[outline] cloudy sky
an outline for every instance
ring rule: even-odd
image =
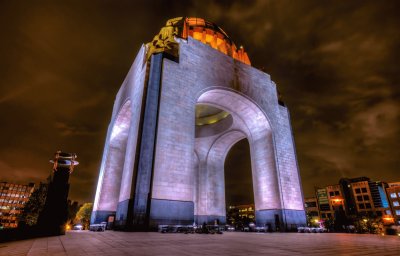
[[[244,45],[254,66],[267,72],[277,84],[290,110],[304,192],[306,196],[312,195],[314,187],[336,183],[340,177],[367,176],[375,180],[400,181],[399,161],[400,121],[400,34],[399,1],[156,1],[0,1],[0,66],[0,181],[25,183],[44,180],[51,170],[48,161],[57,149],[78,153],[80,165],[72,175],[70,197],[81,202],[93,200],[107,127],[111,114],[114,97],[142,43],[149,42],[169,18],[180,16],[198,16],[216,23],[225,30],[238,45]],[[251,191],[248,146],[244,140],[230,152],[226,166],[232,173],[227,183],[230,202],[242,202],[247,201],[249,192],[240,195],[237,191]],[[247,181],[236,184],[238,180]]]

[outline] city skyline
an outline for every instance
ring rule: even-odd
[[[127,73],[132,62],[142,43],[149,42],[169,18],[180,16],[197,16],[219,24],[238,46],[243,45],[248,53],[253,66],[271,75],[290,110],[300,172],[305,197],[312,195],[315,187],[333,184],[341,177],[367,176],[374,180],[398,181],[399,152],[399,87],[400,70],[396,60],[400,57],[398,28],[400,21],[396,13],[399,3],[394,1],[362,1],[321,3],[314,1],[291,2],[285,1],[236,1],[168,2],[112,2],[84,3],[78,1],[65,3],[1,3],[0,16],[4,40],[0,41],[0,52],[4,58],[0,86],[0,116],[2,120],[0,156],[1,181],[23,183],[44,181],[52,169],[48,161],[57,149],[77,153],[80,164],[71,175],[70,199],[82,201],[93,201],[107,128],[115,95]],[[239,161],[243,154],[249,154],[244,142],[241,147],[231,152],[227,170],[234,169],[233,182],[243,168],[249,168],[248,160]],[[239,190],[252,180],[248,175],[242,184],[236,184]]]

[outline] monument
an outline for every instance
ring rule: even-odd
[[[225,205],[224,162],[229,149],[238,141],[247,138],[250,148],[256,222],[257,227],[267,225],[276,230],[287,230],[306,223],[302,191],[288,109],[279,97],[276,85],[267,74],[253,67],[243,47],[237,47],[226,33],[216,25],[199,18],[175,18],[168,21],[151,43],[142,46],[116,97],[111,120],[107,134],[100,171],[91,222],[91,224],[112,221],[116,229],[133,230],[153,230],[159,225],[180,225],[214,223],[217,219],[220,224],[225,223],[226,215]]]
[[[79,162],[75,160],[78,156],[74,153],[66,153],[61,151],[57,151],[54,156],[54,159],[49,162],[53,165],[52,168],[53,172],[50,178],[48,186],[47,195],[44,207],[38,218],[38,228],[41,233],[45,235],[60,235],[65,234],[65,227],[68,215],[68,208],[69,178],[70,175],[73,171],[75,166],[79,164]]]

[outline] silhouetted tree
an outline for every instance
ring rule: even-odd
[[[40,214],[44,207],[47,195],[47,191],[48,185],[44,183],[40,183],[39,187],[38,188],[34,190],[29,199],[25,205],[21,214],[19,218],[19,225],[22,226],[26,225],[31,226],[36,225]]]
[[[380,219],[367,218],[362,216],[358,216],[353,222],[356,230],[358,233],[366,233],[375,234],[382,233],[384,229],[382,221],[378,220]]]
[[[67,224],[74,224],[74,223],[76,219],[76,215],[78,211],[82,205],[79,205],[78,202],[74,201],[75,202],[71,202],[71,200],[68,200],[68,213]]]

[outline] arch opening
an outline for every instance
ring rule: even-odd
[[[208,125],[196,126],[195,139],[195,150],[199,158],[197,173],[197,184],[199,188],[195,197],[195,219],[199,223],[226,223],[226,185],[225,181],[226,171],[225,161],[229,151],[237,142],[246,138],[248,142],[251,166],[247,168],[251,174],[246,178],[251,180],[250,185],[250,190],[253,195],[254,211],[268,209],[280,209],[279,187],[277,183],[277,175],[272,131],[267,117],[256,104],[236,91],[218,88],[204,92],[198,99],[196,103],[229,113],[225,118],[221,118],[216,122]]]
[[[99,180],[98,191],[95,198],[94,211],[96,211],[96,223],[107,220],[108,216],[115,215],[117,208],[119,198],[121,182],[125,159],[128,138],[131,121],[132,112],[131,111],[131,101],[128,99],[120,109],[116,118],[110,131],[108,142],[105,149],[105,156],[101,168],[101,174]]]
[[[254,198],[250,151],[250,146],[248,140],[245,138],[235,143],[228,152],[226,156],[224,165],[225,181],[226,215],[226,220],[227,224],[234,226],[236,230],[240,230],[244,227],[255,221],[254,202]]]

